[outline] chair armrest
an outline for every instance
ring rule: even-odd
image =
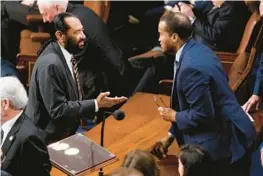
[[[129,60],[144,59],[155,59],[159,57],[163,57],[165,55],[160,51],[155,51],[151,50],[142,54],[137,55],[130,58],[129,59]]]
[[[221,61],[225,61],[234,62],[234,61],[238,55],[237,53],[225,52],[223,52],[215,51],[216,55],[220,58]]]
[[[163,87],[171,89],[173,84],[173,80],[171,79],[164,79],[159,81],[159,85],[163,86]]]
[[[42,15],[38,14],[30,14],[26,16],[27,22],[30,23],[43,23]]]
[[[164,94],[171,95],[172,90],[173,80],[171,79],[164,79],[159,81],[159,86],[160,84],[161,88],[160,90],[162,90]]]
[[[38,33],[33,32],[30,36],[31,40],[34,42],[42,42],[47,40],[51,37],[50,36],[48,33],[42,32],[36,32]]]

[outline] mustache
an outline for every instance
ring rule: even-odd
[[[81,43],[79,42],[84,41],[84,47],[80,50],[81,51],[77,53],[73,55],[73,56],[77,58],[83,56],[85,52],[86,52],[89,45],[87,41],[87,39],[84,39],[80,41],[77,43]]]

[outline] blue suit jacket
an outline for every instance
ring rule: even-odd
[[[222,68],[221,62],[211,49],[205,46],[197,43],[193,40],[189,40],[186,44],[183,50],[180,59],[180,63],[176,75],[174,79],[175,83],[171,97],[171,107],[177,111],[176,118],[176,123],[173,123],[169,133],[175,135],[179,144],[190,143],[196,143],[201,145],[210,152],[213,159],[217,161],[229,159],[229,162],[233,162],[243,156],[247,148],[251,146],[252,142],[256,135],[256,133],[252,123],[241,107],[238,103],[228,84],[227,78]]]
[[[15,67],[16,66],[14,66],[8,61],[4,59],[0,58],[1,66],[1,77],[10,76],[14,76],[19,78],[20,79],[19,73],[18,72]]]

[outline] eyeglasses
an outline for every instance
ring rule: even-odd
[[[161,107],[161,106],[158,102],[156,96],[153,96],[154,101],[157,106],[157,107]],[[162,103],[164,107],[168,108],[168,107],[164,101],[163,101],[162,97],[159,97],[160,102]]]

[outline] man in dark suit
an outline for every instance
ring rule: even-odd
[[[263,52],[260,54],[258,54],[253,68],[250,77],[249,82],[251,82],[251,88],[253,88],[252,95],[249,99],[243,106],[244,110],[247,112],[248,112],[253,108],[257,109],[255,110],[263,109],[262,96],[263,98]]]
[[[235,52],[237,49],[241,40],[246,24],[250,15],[248,8],[246,6],[244,1],[220,1],[212,0],[213,5],[212,6],[208,4],[202,9],[193,10],[191,5],[181,2],[173,9],[177,12],[180,12],[188,16],[193,26],[193,38],[199,43],[205,44],[209,47],[214,50],[223,51],[228,51]]]
[[[24,114],[23,110],[28,102],[27,94],[23,86],[17,78],[13,77],[1,77],[0,80],[1,102],[1,146],[3,154],[2,153],[1,162],[2,160],[1,170],[5,171],[9,173],[13,176],[19,176],[24,175],[37,176],[35,175],[44,176],[48,176],[51,169],[51,166],[47,149],[41,137],[39,132],[40,132],[30,119]]]
[[[40,13],[43,17],[43,21],[50,24],[56,15],[62,12],[68,12],[73,14],[77,16],[80,20],[84,28],[84,32],[86,36],[87,44],[87,50],[84,54],[84,58],[81,62],[80,67],[80,80],[83,86],[84,99],[95,98],[98,94],[99,90],[105,88],[105,83],[106,85],[113,95],[122,95],[122,86],[125,85],[120,83],[123,73],[124,75],[125,67],[123,57],[123,53],[113,40],[110,38],[109,33],[107,27],[100,17],[99,17],[90,9],[82,5],[72,4],[65,0],[58,1],[46,0],[39,0],[38,5]],[[108,80],[102,83],[103,78]]]
[[[75,133],[80,123],[80,118],[85,117],[93,118],[96,112],[101,108],[107,108],[125,101],[127,97],[117,97],[113,98],[109,97],[109,92],[100,93],[95,99],[83,100],[82,91],[79,82],[79,75],[77,69],[78,64],[74,57],[74,51],[85,48],[84,47],[85,36],[83,27],[79,19],[72,14],[64,12],[57,15],[54,20],[55,33],[51,33],[52,40],[47,44],[44,47],[37,60],[33,69],[29,91],[29,101],[26,109],[26,113],[38,127],[45,131],[45,141],[48,143],[62,139]]]
[[[8,76],[14,76],[19,78],[20,77],[19,74],[14,65],[7,60],[5,60],[1,58],[0,57],[1,65],[1,77]]]
[[[171,97],[171,108],[158,107],[158,110],[162,118],[167,121],[172,122],[172,125],[169,131],[169,137],[162,140],[161,145],[166,150],[175,137],[179,145],[186,144],[199,144],[210,153],[212,158],[215,163],[215,174],[219,173],[222,175],[249,175],[250,150],[256,133],[252,123],[249,118],[240,106],[230,88],[221,64],[214,52],[204,45],[199,44],[190,38],[192,31],[192,27],[189,19],[184,14],[171,12],[160,19],[158,30],[160,34],[159,39],[163,52],[169,52],[175,54],[174,73],[174,80]],[[157,145],[153,153],[161,147]]]

